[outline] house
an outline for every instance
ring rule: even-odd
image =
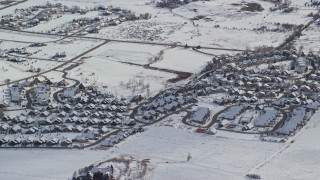
[[[45,134],[46,133],[51,133],[51,130],[49,126],[46,126],[41,128],[41,133]]]
[[[73,109],[72,108],[70,104],[66,104],[63,106],[63,110],[67,112],[69,112]]]
[[[68,146],[72,144],[72,140],[69,138],[64,138],[64,139],[60,141],[61,146]]]
[[[300,73],[304,73],[307,67],[305,60],[305,58],[303,57],[301,57],[297,59],[295,66],[295,70],[296,72],[302,74]]]
[[[25,134],[35,134],[38,130],[38,128],[36,127],[32,127],[28,129],[25,131]]]
[[[78,133],[83,131],[83,127],[79,126],[77,126],[74,128],[74,132],[78,132]]]
[[[217,131],[213,126],[209,128],[208,129],[206,132],[206,134],[214,135],[218,132]]]
[[[244,109],[248,107],[248,105],[238,105],[230,107],[227,111],[219,115],[218,118],[219,119],[222,121],[223,120],[234,120],[236,116],[240,114]]]
[[[196,111],[191,115],[190,120],[192,122],[203,124],[205,124],[205,123],[210,115],[210,111],[209,108],[205,107],[198,107]]]
[[[1,124],[0,127],[0,132],[6,132],[11,128],[8,124],[4,123],[6,124]]]
[[[155,118],[150,112],[151,111],[146,111],[145,113],[144,111],[143,118],[147,120],[151,120]]]
[[[88,126],[89,124],[89,126],[98,124],[100,121],[99,119],[95,118],[94,119],[90,119],[87,123]]]
[[[26,138],[21,141],[21,144],[25,146],[30,144],[34,143],[34,138],[30,136]]]
[[[65,98],[73,97],[77,94],[78,90],[78,88],[76,87],[67,87],[63,92],[62,96]]]
[[[59,139],[55,137],[53,137],[53,138],[49,140],[46,142],[47,146],[51,146],[56,145],[59,143]]]
[[[14,102],[19,102],[21,99],[20,95],[20,91],[19,87],[13,86],[11,86],[10,89],[11,101]]]
[[[38,146],[46,143],[47,139],[46,141],[46,138],[42,137],[38,139],[35,139],[33,142],[35,146]]]
[[[15,134],[21,132],[22,129],[19,125],[15,125],[9,130],[9,134]]]
[[[9,142],[9,138],[8,137],[4,137],[0,139],[0,145],[1,145],[5,144]]]
[[[105,126],[104,126],[100,128],[99,131],[101,134],[105,134],[109,132],[110,130]]]
[[[62,58],[66,57],[66,53],[64,52],[58,52],[60,53],[56,53],[52,58],[56,59],[61,58]]]
[[[69,115],[69,117],[77,117],[78,116],[78,112],[76,111],[72,111]]]
[[[109,147],[113,147],[116,142],[114,142],[114,140],[110,138],[108,138],[106,139],[99,144],[102,146]]]
[[[58,115],[59,118],[63,118],[66,117],[67,113],[65,111],[61,111]]]
[[[36,92],[35,103],[36,103],[43,106],[47,106],[48,105],[50,100],[49,99],[49,94],[46,93],[46,91],[38,91]]]
[[[254,128],[254,125],[251,123],[247,123],[249,124],[245,124],[247,125],[243,127],[242,130],[245,131],[250,130]]]
[[[51,125],[52,123],[50,119],[46,119],[42,120],[40,122],[39,121],[40,125]]]
[[[51,132],[61,132],[62,130],[62,128],[60,126],[56,125],[55,125],[51,127]]]
[[[79,117],[87,117],[91,115],[91,113],[87,111],[82,112],[80,115],[79,113]]]
[[[51,114],[49,113],[51,112],[45,111],[40,113],[40,117],[47,117]]]
[[[289,135],[293,133],[294,133],[295,130],[304,123],[304,118],[306,114],[306,109],[302,107],[300,107],[295,109],[294,109],[290,116],[289,120],[286,121],[283,125],[283,126],[276,130],[276,133],[285,135]]]
[[[83,105],[79,103],[75,105],[74,110],[81,111],[83,107]]]
[[[8,143],[9,145],[14,146],[20,144],[22,140],[21,139],[20,137],[18,137],[11,139]]]
[[[128,116],[124,119],[124,124],[128,126],[132,126],[136,125],[136,121]]]
[[[89,139],[90,140],[95,140],[99,138],[100,136],[100,132],[95,130],[96,129],[88,130],[89,129],[85,130],[82,134],[82,136],[83,136]]]
[[[12,121],[13,117],[11,116],[5,115],[2,117],[2,121],[6,122],[11,121]]]
[[[64,132],[73,132],[74,128],[72,125],[68,125],[61,130]]]

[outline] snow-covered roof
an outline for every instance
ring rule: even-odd
[[[288,135],[296,130],[297,126],[301,124],[303,122],[305,115],[305,108],[300,107],[300,108],[295,109],[292,113],[292,115],[289,120],[286,121],[283,126],[276,131],[277,133],[284,134]]]
[[[255,122],[255,126],[267,126],[270,121],[274,120],[277,114],[277,110],[274,108],[266,108],[265,111],[265,113],[260,115],[256,120]]]
[[[245,108],[248,106],[246,105],[235,105],[237,106],[233,106],[229,108],[226,112],[222,113],[219,117],[224,118],[222,119],[234,120],[237,115]]]
[[[204,123],[206,121],[206,117],[209,113],[209,108],[205,107],[198,107],[196,111],[191,115],[190,120],[196,122],[200,123]]]

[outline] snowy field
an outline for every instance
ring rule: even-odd
[[[150,59],[153,60],[153,58],[157,56],[161,50],[165,50],[167,47],[162,46],[150,45],[127,43],[110,42],[97,51],[97,56],[103,58],[109,57],[113,59],[115,61],[124,62],[128,62],[138,64],[147,64],[151,62]]]
[[[83,82],[86,82],[90,84],[95,84],[103,86],[108,86],[112,91],[114,93],[118,95],[124,95],[125,97],[132,94],[133,88],[127,88],[125,84],[133,84],[134,82],[143,81],[141,87],[143,83],[145,85],[149,84],[150,88],[150,93],[155,93],[164,88],[167,80],[177,76],[174,74],[158,71],[150,70],[139,66],[135,66],[112,61],[112,58],[91,57],[91,58],[86,59],[84,63],[76,68],[70,71],[69,77],[77,79]],[[140,87],[136,87],[137,92],[134,92],[139,94],[138,89]],[[146,89],[145,91],[139,93],[146,93]]]
[[[150,158],[151,162],[155,163],[156,167],[150,178],[151,179],[182,179],[244,179],[245,172],[280,148],[282,144],[259,142],[256,137],[252,136],[237,134],[237,136],[227,136],[231,133],[222,133],[218,132],[217,136],[201,134],[190,133],[186,131],[169,127],[151,127],[145,132],[134,136],[121,143],[115,148],[108,152],[113,154],[122,154],[131,155],[143,158]],[[190,161],[186,162],[189,153],[192,157]]]
[[[98,161],[102,160],[107,157],[106,153],[104,151],[84,150],[17,150],[10,150],[0,149],[0,156],[1,159],[0,164],[0,169],[1,179],[12,180],[17,180],[21,179],[26,180],[41,180],[45,179],[60,180],[66,180],[72,177],[72,173],[77,170]]]
[[[198,72],[206,65],[206,63],[212,60],[212,57],[207,55],[202,54],[194,51],[190,49],[187,50],[183,48],[175,48],[164,51],[163,60],[157,62],[151,65],[151,66],[156,67],[175,70],[180,71],[189,72],[193,73]]]
[[[50,42],[58,40],[60,38],[57,36],[52,36],[42,35],[36,34],[36,35],[28,33],[24,33],[7,30],[2,30],[1,28],[0,33],[0,40],[17,41],[22,41],[31,43],[36,42]]]
[[[66,56],[66,57],[62,59],[68,60],[84,52],[97,45],[102,42],[95,40],[79,40],[71,38],[69,38],[62,41],[59,41],[55,43],[48,43],[47,46],[39,47],[28,47],[27,46],[26,51],[32,53],[37,52],[37,53],[30,56],[32,59],[32,57],[37,58],[46,58],[51,59],[56,53],[60,53],[65,52]]]
[[[16,42],[8,41],[2,41],[0,44],[0,49],[4,50],[5,49],[18,48],[22,48],[27,46],[31,43]]]
[[[1,60],[0,63],[1,63],[0,68],[0,84],[4,84],[4,82],[6,79],[10,79],[12,81],[18,79],[19,79],[30,76],[34,73],[26,72],[26,71],[23,67],[14,63],[13,63],[6,61]]]
[[[20,79],[26,78],[35,74],[37,73],[33,72],[29,72],[27,71],[32,69],[34,70],[40,68],[40,72],[48,70],[53,68],[60,64],[59,62],[50,61],[42,60],[28,60],[23,62],[17,63],[6,61],[1,60],[0,71],[0,84],[3,84],[6,79],[10,79],[12,81]]]

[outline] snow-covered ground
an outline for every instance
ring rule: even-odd
[[[154,45],[136,44],[126,43],[110,42],[102,48],[96,51],[98,52],[96,53],[98,57],[106,58],[106,57],[110,58],[114,61],[124,62],[128,62],[138,64],[147,64],[151,63],[154,58],[159,54],[161,50],[164,50],[168,47]]]
[[[59,41],[55,43],[49,43],[45,46],[41,47],[28,47],[27,46],[26,51],[34,54],[29,57],[38,58],[45,58],[50,59],[57,53],[61,53],[65,52],[66,56],[66,57],[62,59],[68,60],[86,51],[95,46],[101,42],[97,40],[79,40],[71,38],[69,38],[62,41]],[[35,55],[34,52],[38,52]]]
[[[41,180],[45,179],[60,180],[66,180],[72,177],[72,173],[80,168],[87,166],[95,162],[102,160],[108,157],[104,151],[86,150],[47,150],[49,149],[41,150],[33,150],[29,149],[23,150],[10,150],[0,149],[0,169],[1,179],[14,180],[22,179],[27,180]]]
[[[1,28],[0,33],[0,40],[6,40],[30,42],[30,43],[35,42],[51,42],[56,40],[60,37],[56,36],[38,35],[38,34],[36,35],[28,33],[23,33],[14,31],[6,30],[2,30]]]
[[[140,86],[136,86],[136,90],[134,94],[143,94],[147,93],[147,89],[143,90],[142,86],[150,86],[150,93],[155,93],[165,87],[166,81],[177,76],[174,74],[158,71],[146,69],[142,67],[130,65],[112,61],[112,58],[91,57],[91,58],[86,59],[84,63],[76,68],[70,71],[69,77],[71,77],[90,84],[94,83],[95,84],[103,86],[107,86],[111,89],[113,89],[113,93],[118,95],[129,96],[133,94],[133,91],[132,85],[136,83],[139,84],[140,80]],[[127,88],[127,84],[129,84],[131,88]]]
[[[17,63],[6,61],[0,60],[1,63],[0,68],[0,84],[3,84],[6,79],[10,79],[10,81],[12,81],[29,77],[36,74],[35,72],[27,72],[29,71],[27,70],[40,68],[41,71],[45,71],[51,69],[60,64],[59,62],[50,61],[42,60],[28,60],[21,63]]]
[[[139,157],[148,158],[157,165],[150,178],[151,179],[212,179],[244,179],[245,172],[270,155],[283,145],[275,143],[266,143],[258,141],[256,137],[241,134],[229,137],[233,133],[224,132],[220,135],[220,130],[217,136],[193,133],[178,129],[167,127],[151,127],[145,132],[131,137],[122,143],[116,148],[109,151],[113,154],[125,154]],[[188,154],[192,157],[190,161],[186,162]]]
[[[212,60],[212,57],[207,55],[201,54],[189,49],[179,48],[172,48],[174,49],[169,49],[165,51],[163,56],[163,60],[157,62],[151,65],[151,66],[156,67],[175,70],[180,71],[189,72],[196,73],[194,72],[199,72],[206,64],[208,62]]]
[[[6,79],[10,79],[12,81],[17,79],[21,79],[28,76],[32,75],[33,73],[28,72],[27,73],[25,69],[20,66],[22,65],[18,65],[15,63],[10,62],[1,60],[0,73],[0,83],[3,84]]]

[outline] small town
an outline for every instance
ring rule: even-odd
[[[111,0],[107,2],[99,0],[88,1],[80,0],[45,2],[38,0],[2,0],[0,5],[0,157],[5,160],[0,165],[0,174],[5,179],[60,179],[83,180],[145,179],[315,179],[320,175],[315,165],[319,159],[316,153],[320,146],[315,137],[319,134],[320,94],[320,46],[319,41],[320,19],[320,2],[316,0],[254,0],[250,1],[234,0],[228,2],[221,0],[198,1],[192,0]]]

